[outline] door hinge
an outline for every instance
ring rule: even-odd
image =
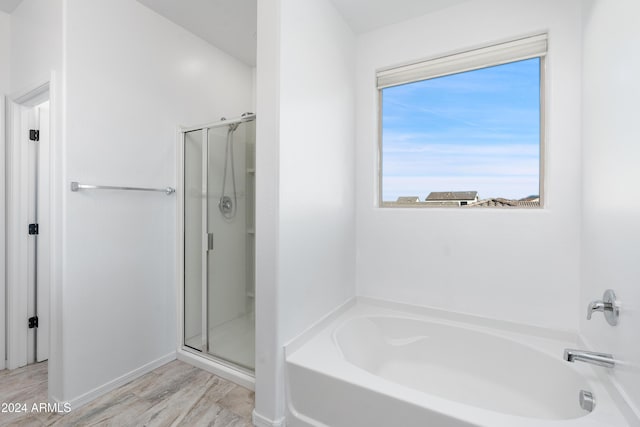
[[[31,129],[29,131],[29,139],[32,141],[39,141],[39,130]]]
[[[207,249],[208,251],[212,251],[214,248],[214,237],[213,233],[207,233]]]
[[[28,225],[28,234],[31,235],[38,235],[39,233],[39,226],[37,223],[33,223]]]
[[[37,316],[33,316],[28,319],[28,328],[30,329],[34,328],[38,328],[38,318]]]

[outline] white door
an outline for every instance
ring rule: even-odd
[[[6,182],[6,254],[6,368],[11,369],[48,359],[50,323],[49,319],[50,269],[50,169],[50,122],[48,86],[43,86],[29,94],[7,103],[6,119],[7,133],[5,172]]]
[[[36,318],[37,276],[37,254],[38,236],[32,233],[32,224],[37,224],[37,191],[39,142],[32,139],[32,131],[39,132],[38,107],[32,107],[23,109],[23,121],[22,138],[27,165],[26,173],[25,192],[27,212],[26,222],[28,227],[27,246],[26,270],[27,284],[27,319]],[[35,363],[36,358],[36,328],[29,324],[27,331],[27,364]]]
[[[32,319],[27,332],[27,364],[48,360],[49,336],[49,268],[48,260],[49,234],[48,208],[49,188],[48,178],[49,174],[48,166],[49,150],[49,101],[26,110],[26,119],[24,123],[28,125],[24,130],[24,142],[27,146],[27,180],[26,185],[28,197],[27,210],[27,221],[29,225],[27,268],[27,318]]]

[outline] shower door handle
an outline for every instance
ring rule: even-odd
[[[207,251],[212,251],[214,247],[214,238],[213,233],[207,233]]]

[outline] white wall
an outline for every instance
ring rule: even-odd
[[[10,74],[10,93],[12,98],[22,95],[48,82],[50,83],[51,129],[50,149],[51,189],[51,247],[51,319],[48,387],[50,397],[60,400],[63,396],[62,361],[62,337],[60,312],[62,314],[62,244],[61,233],[63,209],[62,198],[65,190],[62,179],[62,174],[64,147],[64,105],[63,30],[64,0],[23,0],[11,15]]]
[[[490,0],[479,2],[470,2],[361,35],[357,43],[357,220],[357,294],[550,327],[577,329],[576,297],[579,287],[580,176],[580,104],[581,18],[579,1],[529,0]],[[546,207],[542,210],[383,209],[376,207],[377,165],[377,92],[375,88],[375,70],[381,68],[542,31],[549,31],[549,50],[547,62]]]
[[[579,311],[580,331],[593,350],[611,353],[624,364],[611,371],[611,376],[635,408],[636,417],[640,418],[640,341],[637,334],[640,329],[640,266],[637,247],[640,240],[640,199],[628,196],[637,191],[640,180],[640,131],[637,124],[639,114],[638,101],[640,97],[640,59],[637,54],[637,48],[640,43],[640,28],[638,24],[640,5],[636,0],[607,1],[593,0],[585,3],[584,21],[583,96],[583,200],[582,285]],[[607,288],[613,288],[622,304],[619,324],[615,327],[608,326],[601,313],[595,313],[590,321],[586,321],[586,306],[590,300],[600,299]]]
[[[265,418],[266,423],[282,419],[284,412],[284,386],[281,336],[278,330],[279,311],[278,300],[278,249],[279,245],[278,232],[279,193],[278,189],[279,177],[279,144],[280,50],[280,22],[281,0],[262,0],[257,3],[257,62],[259,66],[256,70],[256,157],[256,284],[256,320],[255,415]]]
[[[354,35],[329,0],[277,0],[259,6],[258,106],[258,118],[268,107],[277,109],[267,117],[279,124],[275,129],[258,121],[257,150],[257,214],[258,264],[257,329],[256,414],[277,421],[283,414],[283,344],[355,294],[354,173]],[[277,230],[274,237],[267,228]],[[276,262],[275,272],[269,262]],[[273,237],[276,242],[264,242]],[[267,251],[276,250],[275,256]],[[277,207],[264,207],[275,203]]]
[[[6,311],[5,302],[5,214],[5,130],[4,97],[9,93],[10,73],[10,69],[9,65],[10,57],[10,16],[4,12],[0,12],[0,116],[0,242],[4,242],[0,247],[0,370],[5,368],[5,315]]]
[[[1,93],[6,95],[9,89],[10,77],[10,23],[11,16],[4,12],[0,11],[0,89]]]
[[[282,11],[280,109],[280,181],[279,185],[280,279],[280,298],[283,320],[281,325],[284,339],[291,339],[320,317],[355,294],[354,169],[354,91],[353,86],[354,64],[354,35],[329,0],[284,0]]]
[[[62,74],[63,50],[63,0],[44,1],[40,0],[25,0],[11,13],[11,87],[12,93],[21,93],[33,89],[35,85],[41,84],[49,80],[51,71],[55,70],[58,74]]]
[[[251,109],[252,85],[250,68],[137,3],[129,0],[68,0],[67,30],[67,141],[65,187],[71,181],[99,184],[159,187],[175,186],[176,126],[213,121],[222,116],[234,116]],[[71,192],[66,191],[64,325],[65,399],[75,399],[95,388],[174,352],[176,348],[176,317],[175,250],[176,198],[158,193],[115,192]]]

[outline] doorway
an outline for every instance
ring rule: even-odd
[[[6,287],[6,368],[12,369],[47,360],[49,356],[50,316],[50,221],[50,127],[49,85],[46,84],[27,94],[6,103],[6,213]]]

